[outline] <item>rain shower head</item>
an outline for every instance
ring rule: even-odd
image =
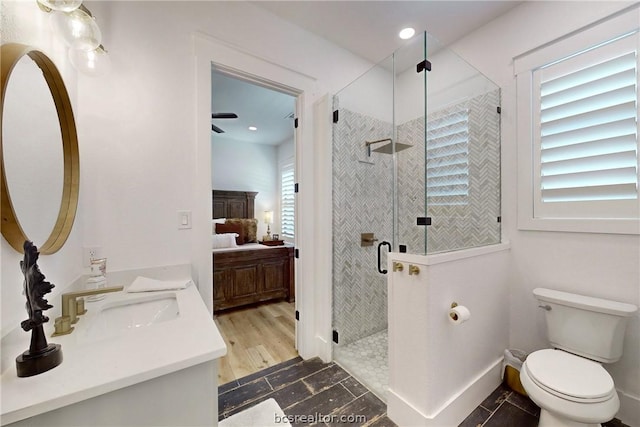
[[[369,157],[371,153],[371,145],[383,142],[388,142],[388,143],[372,151],[387,154],[393,154],[393,150],[394,146],[390,138],[383,139],[374,141],[366,141],[365,144],[367,148]],[[395,152],[398,152],[408,148],[412,147],[412,145],[400,143],[395,142]]]
[[[381,147],[375,149],[372,151],[387,154],[393,154],[393,146],[392,142],[387,144]],[[395,143],[395,152],[398,152],[408,148],[412,147],[412,145],[400,143]]]

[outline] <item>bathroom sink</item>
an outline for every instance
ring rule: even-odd
[[[175,293],[170,294],[150,295],[114,301],[108,301],[100,308],[87,327],[85,336],[94,339],[98,339],[123,333],[129,330],[139,329],[176,319],[179,315],[179,308]],[[91,310],[90,304],[87,309]]]

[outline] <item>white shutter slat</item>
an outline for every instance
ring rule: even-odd
[[[553,107],[545,107],[546,97],[542,97],[541,123],[548,123],[558,119],[564,120],[568,117],[590,112],[597,109],[603,109],[627,103],[635,103],[635,82],[631,81],[627,85],[620,87],[595,95],[591,95],[587,93],[582,94],[583,97],[572,101],[559,104]]]
[[[541,154],[541,159],[542,163],[550,162],[597,155],[602,155],[627,151],[634,151],[636,148],[636,134],[628,134],[610,138],[606,138],[601,140],[591,141],[564,146],[546,149],[542,149]]]
[[[543,162],[541,170],[543,177],[554,175],[571,174],[582,172],[605,170],[612,170],[624,168],[633,168],[634,172],[637,163],[636,152],[634,150],[624,152],[584,157],[576,157],[572,159],[550,162]]]
[[[629,118],[628,119],[597,126],[590,126],[564,133],[550,136],[546,136],[541,139],[541,148],[544,149],[565,146],[588,141],[594,141],[631,134],[635,136],[636,132],[636,118]]]
[[[619,55],[617,55],[613,58],[573,72],[554,79],[547,80],[540,86],[544,89],[541,92],[543,96],[554,93],[566,90],[569,88],[579,86],[589,82],[599,80],[626,70],[635,69],[636,65],[636,53],[634,51]]]
[[[635,167],[622,168],[584,172],[570,173],[560,175],[544,176],[541,180],[541,187],[543,191],[548,189],[573,188],[585,188],[601,185],[630,184],[636,184],[637,176]]]
[[[635,101],[621,104],[600,109],[596,109],[580,114],[565,117],[541,124],[541,133],[543,138],[548,135],[552,135],[571,131],[589,126],[593,126],[611,123],[636,117],[636,108]]]
[[[427,203],[434,205],[454,205],[465,204],[468,196],[468,178],[469,110],[466,105],[460,105],[452,111],[437,118],[430,118],[427,123],[427,140],[426,183]]]
[[[453,177],[459,175],[464,175],[468,177],[468,166],[466,162],[455,165],[446,165],[446,167],[432,167],[427,170],[427,179],[436,178],[440,178]]]
[[[466,143],[469,137],[466,129],[464,131],[460,131],[452,134],[441,136],[436,137],[432,137],[428,136],[428,139],[430,142],[427,147],[427,152],[439,150],[449,146],[462,143]]]
[[[568,88],[564,90],[553,93],[544,94],[546,88],[542,87],[542,96],[541,105],[543,110],[589,97],[616,90],[622,87],[630,86],[635,84],[636,74],[634,69],[629,69],[606,77],[599,80]]]
[[[637,199],[636,195],[637,193],[635,184],[617,184],[619,185],[601,186],[564,189],[558,189],[542,190],[543,202],[573,202],[588,201],[627,200]]]

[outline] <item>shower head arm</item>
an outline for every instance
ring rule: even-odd
[[[386,139],[382,139],[373,141],[365,141],[365,146],[368,147],[372,145],[373,144],[384,142],[392,142],[392,139],[390,138],[384,138]]]
[[[381,139],[373,141],[365,141],[365,146],[367,150],[367,156],[370,157],[371,155],[371,145],[383,142],[392,142],[392,139],[390,138],[384,138],[386,139]]]

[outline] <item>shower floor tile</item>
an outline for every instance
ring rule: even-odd
[[[342,347],[334,347],[334,360],[347,371],[361,382],[382,400],[386,402],[388,385],[388,338],[387,331],[384,330]]]

